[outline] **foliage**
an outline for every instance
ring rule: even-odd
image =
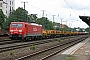
[[[5,22],[1,23],[3,24],[3,28],[2,26],[3,32],[6,31],[7,23]]]
[[[3,24],[5,20],[5,16],[2,10],[0,10],[0,27],[3,28]]]
[[[81,29],[80,27],[79,32],[84,32],[82,28]]]
[[[56,30],[60,29],[58,30],[65,31],[71,31],[71,29],[66,25],[62,28],[57,27]],[[57,28],[58,28],[59,29],[57,29]]]
[[[9,27],[10,22],[15,21],[16,22],[22,20],[26,21],[28,16],[27,17],[28,12],[22,8],[19,7],[18,9],[12,11],[7,19],[7,20],[6,22]]]
[[[10,55],[11,57],[14,53],[12,50],[10,53]]]
[[[48,29],[53,30],[54,28],[53,27],[53,23],[49,20],[47,19],[49,18],[41,17],[43,18],[38,18],[36,21],[37,24],[41,24],[43,28],[44,29]]]
[[[61,42],[61,40],[62,39],[58,38],[58,42]]]
[[[36,21],[38,17],[36,15],[38,14],[29,14],[28,17],[28,22],[36,22]]]
[[[72,31],[74,32],[78,31],[76,29],[78,28],[72,28]]]
[[[56,27],[56,30],[60,30],[60,28],[58,27]]]
[[[2,52],[2,56],[4,56],[4,52]]]
[[[89,36],[90,34],[90,28],[89,27],[84,30],[87,32],[89,32]]]
[[[64,60],[74,60],[74,57],[70,55]]]
[[[28,16],[28,12],[22,8],[19,7],[18,9],[12,11],[7,19],[6,23],[2,23],[5,25],[3,26],[9,26],[10,24],[10,22],[15,22],[13,21],[17,22],[21,20],[24,20],[24,22],[26,17],[26,19],[29,23],[30,22],[35,22],[42,25],[43,27],[43,29],[55,29],[53,27],[53,23],[49,20],[47,20],[49,19],[45,17],[39,18],[36,16],[38,14],[29,14]],[[25,17],[23,16],[27,16]],[[26,12],[26,13],[25,14],[25,12]]]
[[[86,32],[89,32],[90,30],[89,26],[88,28],[85,29]]]
[[[64,26],[63,31],[70,31],[70,29],[66,24],[65,27]]]
[[[32,50],[35,50],[36,49],[35,45],[34,45],[30,46],[31,51]]]

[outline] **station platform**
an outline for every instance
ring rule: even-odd
[[[85,40],[77,44],[72,47],[61,53],[59,53],[54,56],[51,56],[53,57],[46,59],[49,60],[66,60],[69,56],[73,56],[73,59],[76,60],[90,60],[90,37]]]

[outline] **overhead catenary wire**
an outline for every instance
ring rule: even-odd
[[[68,3],[66,0],[64,0],[69,7],[73,10],[73,12],[75,12],[76,16],[77,15],[80,15],[76,13],[76,11],[75,11],[74,10]]]
[[[53,14],[53,13],[47,11],[47,10],[44,9],[41,9],[41,8],[31,5],[30,3],[27,3],[27,5],[29,5],[30,6],[40,10],[40,11],[43,11],[44,10],[45,12],[44,14],[47,14],[49,15],[52,16],[52,15],[56,15],[56,17],[58,17],[58,15],[57,14]],[[77,14],[75,11],[72,9],[72,7],[66,2],[72,10]],[[21,0],[17,0],[21,2]],[[50,7],[53,7],[49,5]],[[65,0],[64,0],[65,1]],[[43,14],[42,15],[43,15]]]
[[[56,15],[58,17],[58,15],[57,14],[59,14],[57,13],[57,14],[54,13],[54,14],[50,12],[48,12],[47,10],[44,9],[41,9],[41,8],[34,6],[29,3],[26,4],[37,9],[39,9],[40,11],[43,11],[44,10],[45,12],[44,14],[47,14],[52,16],[52,15]],[[48,4],[49,6],[52,7],[53,9],[54,7]],[[21,0],[17,0],[21,2]],[[55,8],[54,10],[56,10]],[[64,13],[66,13],[65,11]],[[46,2],[45,2],[46,3]],[[60,12],[59,13],[60,13]]]
[[[39,9],[39,10],[41,10],[41,11],[44,10],[38,7],[36,7],[28,3],[27,4],[30,6],[34,7],[35,8]],[[68,4],[66,0],[64,0],[73,11],[78,15],[73,9],[73,8]],[[53,14],[47,11],[46,9],[45,12],[47,12],[48,14],[53,15]],[[48,4],[50,7],[53,7]],[[21,0],[17,0],[21,2]],[[54,14],[55,15],[55,14]]]
[[[53,13],[46,11],[48,10],[42,9],[40,8],[32,5],[28,3],[26,4],[28,5],[35,8],[41,10],[39,11],[43,11],[43,10],[47,13],[52,16],[53,14]],[[21,3],[21,0],[17,0],[20,1]]]

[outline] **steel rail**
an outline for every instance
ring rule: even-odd
[[[23,60],[29,57],[31,57],[44,52],[58,47],[62,46],[66,44],[70,44],[69,43],[77,41],[77,44],[79,42],[82,40],[84,40],[86,37],[83,39],[80,38],[75,40],[67,42],[64,43],[56,46],[45,49],[38,52],[33,53],[29,55],[25,56],[15,59],[16,60]],[[63,48],[58,51],[51,54],[47,56],[42,58],[41,60],[43,60],[53,55],[54,54],[55,54],[60,51],[64,50],[69,47],[76,44],[76,43],[71,44],[70,46]],[[82,39],[80,41],[79,40],[80,39]]]

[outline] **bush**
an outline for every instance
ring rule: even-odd
[[[36,49],[35,45],[31,45],[33,46],[30,46],[30,50],[35,50]]]
[[[10,53],[11,57],[14,53],[12,50]]]
[[[61,40],[62,39],[58,38],[58,42],[61,42]]]

